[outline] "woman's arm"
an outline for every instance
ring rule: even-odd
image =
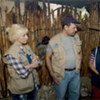
[[[90,56],[89,62],[89,66],[92,71],[96,74],[99,75],[99,73],[96,68],[95,59],[95,53],[92,52]]]
[[[99,73],[96,69],[96,66],[94,66],[94,61],[92,60],[89,61],[89,66],[92,71],[96,74],[99,75]]]
[[[22,62],[15,58],[11,55],[6,55],[5,58],[6,59],[8,63],[7,64],[13,67],[17,73],[18,74],[23,78],[26,78],[30,72],[29,71],[27,68],[26,69]]]

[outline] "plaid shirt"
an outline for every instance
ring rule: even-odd
[[[6,58],[7,60],[9,65],[13,66],[13,67],[17,73],[22,77],[20,78],[26,78],[28,76],[29,72],[29,70],[25,68],[25,67],[22,62],[15,58],[11,55],[7,55]]]

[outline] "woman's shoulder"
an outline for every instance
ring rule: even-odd
[[[14,44],[12,45],[11,45],[9,49],[6,51],[4,55],[9,55],[7,54],[13,55],[17,55],[20,49],[19,46],[18,46]]]

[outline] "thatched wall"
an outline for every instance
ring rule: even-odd
[[[6,26],[0,26],[0,50],[2,51],[1,56],[3,56],[4,52],[7,50],[10,45],[9,41],[8,40],[8,35],[5,31],[6,27],[7,27],[13,23],[21,23],[28,27],[29,31],[29,43],[33,50],[38,54],[38,50],[37,46],[39,42],[40,43],[43,37],[47,35],[48,36],[51,38],[53,36],[61,31],[61,29],[60,18],[65,14],[70,15],[68,14],[72,15],[78,19],[82,24],[82,29],[78,32],[82,41],[83,45],[82,43],[83,58],[82,63],[82,68],[81,72],[83,76],[88,75],[88,70],[89,62],[88,64],[89,58],[89,56],[91,49],[98,45],[100,45],[100,27],[99,29],[100,23],[99,19],[98,14],[99,16],[98,11],[100,10],[93,8],[94,7],[96,6],[92,5],[92,8],[90,13],[90,17],[85,16],[85,20],[81,19],[81,11],[80,14],[77,10],[77,9],[69,7],[62,7],[55,10],[51,12],[50,11],[50,4],[48,3],[47,9],[44,2],[43,3],[44,6],[42,10],[40,7],[36,7],[34,12],[33,12],[28,9],[25,10],[25,14],[22,16],[21,17],[19,5],[14,8],[9,12],[5,11],[6,17]],[[51,78],[49,74],[48,75],[48,70],[46,67],[45,60],[45,56],[40,59],[43,60],[43,65],[40,70],[39,72],[40,76],[41,84],[47,84],[51,83]],[[5,72],[4,65],[1,59],[0,64],[0,72],[2,72],[2,76],[4,76]],[[56,19],[54,15],[55,11],[57,11],[57,17]],[[4,78],[0,80],[5,80],[4,82],[5,84],[6,79],[3,77]],[[48,14],[47,16],[47,12],[48,10]],[[12,11],[15,10],[15,12]]]

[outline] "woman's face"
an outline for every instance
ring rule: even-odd
[[[22,35],[18,38],[18,42],[20,42],[22,44],[26,44],[28,40],[28,36],[27,33]]]

